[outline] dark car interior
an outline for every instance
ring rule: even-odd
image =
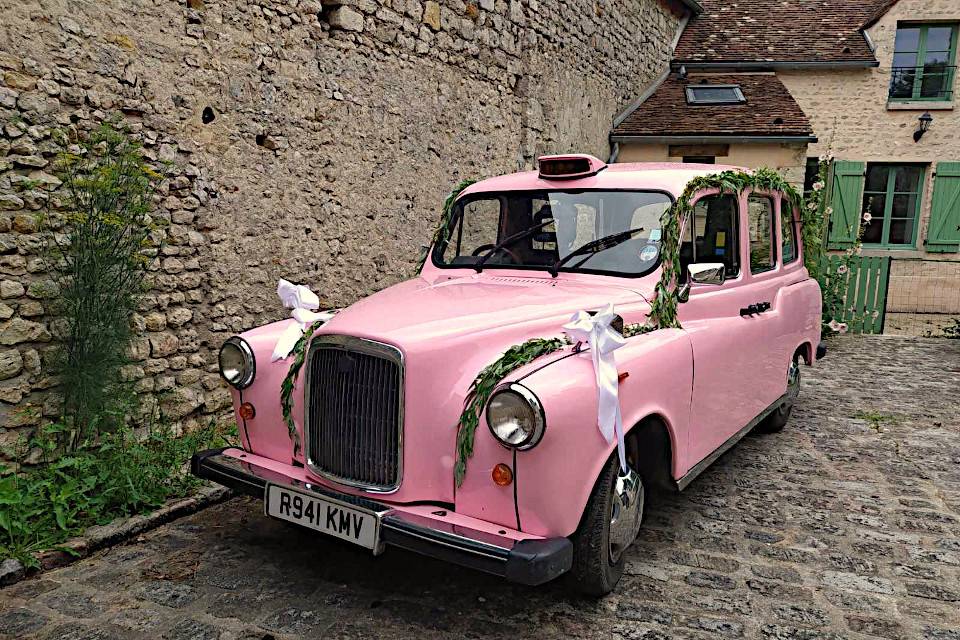
[[[735,197],[728,195],[712,195],[700,199],[694,206],[693,219],[685,222],[680,248],[681,283],[686,280],[688,265],[696,263],[724,263],[727,278],[736,277],[739,273],[738,236],[738,202]]]

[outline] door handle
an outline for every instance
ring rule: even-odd
[[[770,309],[772,305],[768,302],[759,302],[740,309],[740,316],[749,316],[761,314]]]

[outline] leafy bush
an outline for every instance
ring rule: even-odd
[[[870,222],[869,215],[864,213],[863,224],[857,223],[859,230],[854,243],[841,254],[835,264],[828,264],[826,246],[827,229],[833,210],[827,203],[827,184],[833,159],[829,152],[819,158],[818,176],[812,190],[805,199],[802,215],[802,229],[805,257],[805,265],[811,275],[820,284],[822,299],[822,312],[821,327],[824,335],[847,332],[847,325],[841,321],[846,303],[848,273],[860,254],[864,229]],[[869,203],[865,206],[869,211]]]
[[[54,310],[63,324],[63,339],[58,346],[55,359],[64,397],[64,413],[71,428],[58,433],[69,450],[98,433],[107,418],[117,414],[110,409],[117,392],[119,368],[125,363],[131,339],[130,317],[137,307],[144,289],[144,279],[150,260],[151,233],[154,229],[150,216],[151,198],[161,177],[144,160],[139,146],[116,122],[106,122],[58,156],[57,175],[63,183],[59,195],[65,214],[67,234],[49,234],[49,246],[59,291]]]
[[[186,463],[195,451],[225,445],[232,434],[213,424],[177,438],[167,426],[152,427],[145,437],[125,428],[101,435],[97,444],[85,443],[69,453],[58,456],[63,433],[71,433],[72,427],[62,422],[41,428],[35,437],[22,443],[15,455],[38,447],[48,459],[44,464],[15,473],[0,464],[0,558],[15,557],[28,566],[37,566],[33,552],[56,547],[89,526],[107,523],[115,518],[148,511],[161,505],[168,499],[188,494],[201,481],[189,473]]]

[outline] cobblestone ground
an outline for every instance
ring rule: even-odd
[[[311,637],[316,638],[710,638],[899,638],[960,639],[960,340],[849,337],[831,343],[831,354],[819,369],[806,370],[801,400],[785,433],[747,438],[681,495],[662,498],[650,511],[639,541],[630,549],[627,574],[614,594],[598,602],[570,597],[561,584],[535,589],[511,586],[493,578],[392,549],[379,558],[264,518],[258,501],[239,498],[162,527],[126,545],[0,591],[0,636],[105,640],[110,638],[199,639]]]

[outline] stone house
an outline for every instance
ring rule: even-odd
[[[328,307],[340,307],[415,274],[422,246],[429,241],[444,197],[458,181],[513,171],[545,152],[606,152],[609,121],[667,65],[682,22],[700,8],[695,0],[399,0],[0,0],[0,452],[59,409],[55,382],[44,363],[56,333],[42,285],[50,276],[40,255],[37,214],[57,205],[54,130],[80,134],[112,114],[121,113],[151,159],[171,161],[175,174],[162,183],[153,215],[168,222],[159,259],[152,265],[151,286],[134,321],[137,336],[125,374],[147,408],[157,407],[185,428],[224,414],[230,398],[217,373],[217,349],[229,335],[288,316],[275,296],[278,277],[310,285]]]
[[[828,241],[830,249],[845,249],[862,230],[863,256],[889,259],[884,332],[919,334],[938,330],[960,314],[960,116],[954,107],[960,3],[953,0],[825,0],[817,3],[771,0],[732,3],[704,0],[704,12],[690,19],[676,45],[671,63],[614,122],[610,137],[614,155],[621,161],[664,159],[776,167],[809,190],[814,180],[817,157],[829,151],[838,161],[828,186],[833,213]],[[873,217],[868,225],[861,223],[864,211]]]

